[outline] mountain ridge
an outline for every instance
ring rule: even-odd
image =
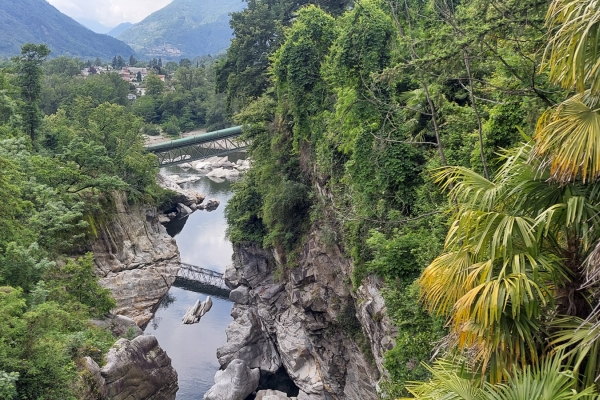
[[[46,43],[50,48],[52,57],[63,55],[88,59],[99,57],[103,59],[110,59],[116,55],[127,57],[136,53],[130,46],[110,36],[96,33],[61,12],[45,0],[1,0],[0,5],[0,35],[3,39],[0,43],[0,56],[9,57],[19,54],[21,45],[28,42],[37,43]]]
[[[223,51],[229,46],[232,35],[232,31],[229,25],[230,13],[242,10],[246,7],[246,3],[241,0],[222,0],[218,2],[210,0],[174,0],[170,4],[155,12],[116,37],[128,44],[136,51],[147,56],[159,56],[175,58],[180,57],[191,57],[212,54],[217,54]]]

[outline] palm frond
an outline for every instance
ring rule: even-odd
[[[591,101],[588,92],[571,97],[556,107],[549,110],[539,119],[536,129],[535,139],[536,143],[532,156],[547,159],[550,165],[550,176],[552,180],[564,184],[580,178],[584,183],[593,181],[600,177],[600,115],[595,108],[597,104],[596,100]]]
[[[554,0],[549,9],[546,18],[547,25],[551,32],[554,31],[546,47],[543,67],[549,68],[550,79],[555,83],[569,89],[574,89],[582,93],[588,86],[593,93],[598,93],[600,89],[600,54],[599,50],[600,36],[600,17],[597,0]]]

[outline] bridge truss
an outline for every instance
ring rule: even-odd
[[[225,284],[222,273],[207,269],[197,266],[185,263],[181,263],[181,267],[177,277],[180,278],[201,283],[201,284],[229,291],[229,288]]]
[[[160,151],[153,151],[158,157],[160,167],[179,164],[186,162],[194,161],[209,158],[215,156],[223,157],[228,154],[244,150],[248,147],[248,143],[232,137],[233,138],[225,138],[209,142],[193,144],[189,144],[184,147],[178,147],[171,149]]]

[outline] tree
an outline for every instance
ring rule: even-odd
[[[163,93],[164,87],[164,82],[159,78],[157,74],[153,73],[147,75],[145,82],[147,90],[147,94],[151,96],[159,96]]]
[[[42,65],[50,53],[49,49],[46,44],[37,45],[30,43],[26,43],[21,48],[21,56],[13,58],[17,65],[18,85],[21,90],[21,96],[24,101],[22,111],[22,115],[25,133],[30,136],[32,143],[35,141],[37,130],[41,124],[42,120],[41,112],[39,108],[39,104],[42,88],[42,80],[43,74]]]
[[[129,66],[133,67],[134,66],[138,63],[138,61],[132,54],[129,59]]]
[[[142,76],[140,71],[138,71],[136,75],[136,81],[138,82],[142,82]]]
[[[547,20],[552,35],[546,49],[546,66],[549,70],[551,80],[566,89],[573,90],[575,94],[546,112],[539,121],[536,131],[536,156],[547,158],[552,166],[551,173],[554,180],[568,182],[579,178],[586,182],[593,181],[600,177],[600,153],[598,143],[600,135],[600,115],[598,111],[600,88],[600,65],[597,41],[600,36],[600,12],[591,0],[578,1],[572,0],[555,0],[548,11]]]

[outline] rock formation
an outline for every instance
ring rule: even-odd
[[[204,396],[204,400],[243,400],[256,390],[258,386],[260,378],[260,370],[250,368],[245,361],[237,359],[231,361],[225,370],[218,371],[214,379],[215,384]]]
[[[139,336],[133,340],[119,339],[105,357],[106,365],[100,369],[96,363],[89,357],[85,358],[86,368],[93,382],[91,386],[99,399],[122,400],[174,400],[178,388],[176,371],[171,365],[171,360],[158,344],[155,336]]]
[[[380,284],[374,279],[368,280],[353,294],[349,281],[353,266],[337,247],[323,245],[317,230],[308,237],[296,268],[285,272],[280,280],[275,278],[277,254],[271,254],[253,245],[235,246],[234,262],[224,273],[225,283],[232,289],[230,299],[235,302],[232,312],[233,321],[227,330],[228,343],[217,350],[217,356],[223,369],[236,359],[244,360],[251,367],[259,368],[264,376],[283,368],[301,391],[297,399],[319,399],[326,398],[368,400],[378,398],[376,388],[378,380],[385,372],[383,368],[383,353],[393,347],[396,331],[387,316],[384,303],[378,289]],[[371,344],[370,348],[360,348],[358,342]]]
[[[209,295],[206,300],[201,303],[198,299],[195,304],[189,308],[183,317],[181,321],[185,324],[193,324],[199,322],[202,317],[212,308],[212,300]]]
[[[151,319],[153,310],[175,280],[179,268],[180,258],[176,243],[166,232],[165,228],[160,224],[157,211],[154,207],[142,205],[128,205],[122,195],[114,194],[116,212],[112,218],[97,230],[97,239],[91,243],[91,249],[94,253],[96,274],[100,277],[100,284],[110,290],[117,303],[115,313],[130,317],[141,327]]]

